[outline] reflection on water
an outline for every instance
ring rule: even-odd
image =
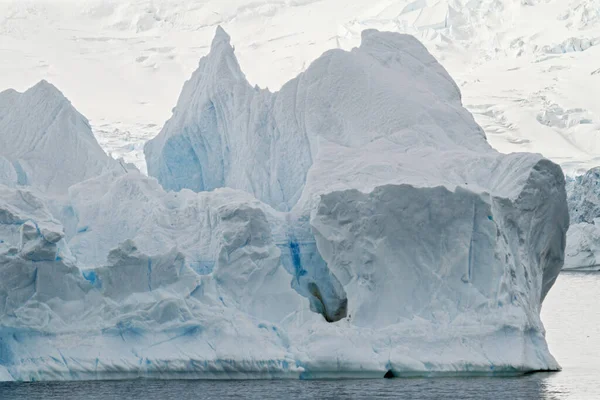
[[[551,351],[564,370],[546,379],[547,389],[553,393],[563,393],[562,398],[585,399],[600,399],[600,305],[598,301],[600,294],[600,273],[562,273],[543,304],[542,316],[547,332],[547,340]]]
[[[558,399],[564,398],[562,391],[548,383],[548,379],[540,374],[517,378],[462,378],[371,380],[345,381],[150,381],[43,383],[29,384],[13,384],[0,388],[3,399],[21,398],[34,399],[110,399],[114,398],[173,399],[183,400],[192,399],[281,399],[285,398],[298,399],[393,399],[397,398],[416,399],[442,399],[446,398],[461,399],[535,399],[539,398]]]
[[[568,273],[561,275],[545,302],[542,317],[547,329],[547,336],[551,350],[564,369],[559,373],[548,373],[508,378],[457,378],[332,381],[152,381],[93,382],[17,383],[0,384],[0,399],[80,399],[84,400],[103,399],[175,399],[179,400],[196,399],[280,399],[284,398],[303,399],[443,399],[447,398],[464,400],[473,399],[600,399],[600,308],[596,303],[596,297],[600,292],[600,274]]]

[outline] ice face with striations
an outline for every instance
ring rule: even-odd
[[[0,93],[0,183],[11,183],[17,182],[21,185],[28,185],[42,191],[57,194],[65,193],[69,186],[97,175],[114,166],[114,161],[104,153],[94,137],[88,122],[71,104],[57,88],[46,81],[42,81],[22,94],[10,89]],[[62,146],[66,143],[70,144],[67,148]]]
[[[446,72],[414,37],[366,30],[360,47],[350,51],[330,50],[275,94],[249,85],[239,67],[228,35],[219,28],[210,51],[185,87],[171,120],[145,148],[150,178],[133,171],[115,169],[69,186],[62,212],[45,205],[48,197],[16,184],[8,167],[0,195],[0,359],[0,377],[15,379],[88,379],[142,377],[179,378],[370,377],[448,374],[497,374],[559,369],[546,344],[539,309],[562,267],[568,218],[564,177],[558,166],[536,154],[497,154],[461,103],[460,91]],[[72,136],[61,144],[66,151],[78,143]]]
[[[188,188],[198,192],[226,186],[247,191],[260,200],[284,211],[288,210],[299,199],[313,155],[309,135],[312,126],[304,126],[309,122],[300,115],[296,118],[296,114],[304,111],[305,95],[292,96],[299,91],[297,80],[284,86],[281,94],[274,95],[269,92],[250,85],[241,71],[228,35],[220,27],[212,44],[210,56],[202,59],[199,67],[184,87],[173,116],[166,124],[158,137],[148,142],[145,147],[149,175],[155,176],[166,189],[177,190]]]

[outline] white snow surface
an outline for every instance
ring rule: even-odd
[[[547,348],[539,310],[562,266],[568,218],[564,176],[559,166],[537,154],[519,153],[504,155],[491,148],[482,130],[461,104],[460,89],[426,49],[412,36],[368,30],[363,33],[361,46],[350,51],[330,50],[275,93],[250,86],[240,68],[228,35],[219,28],[209,52],[185,86],[171,120],[146,148],[150,178],[131,168],[113,168],[105,172],[66,161],[61,167],[63,174],[94,175],[71,185],[65,193],[48,193],[46,184],[23,186],[7,166],[0,194],[0,378],[16,380],[158,378],[269,378],[382,377],[389,371],[398,376],[450,374],[512,374],[560,368]],[[67,134],[56,144],[66,155],[82,144],[78,135]],[[138,20],[138,29],[152,28],[156,18]],[[34,144],[45,139],[37,133],[24,130]],[[113,15],[109,2],[105,8],[95,9],[96,15]],[[83,152],[94,150],[97,144],[85,141]],[[436,25],[433,17],[422,23]]]
[[[325,51],[332,48],[351,49],[360,42],[360,32],[369,28],[413,34],[446,66],[461,88],[465,105],[485,131],[492,146],[502,152],[525,151],[538,152],[560,164],[568,174],[582,173],[599,164],[600,111],[596,93],[600,92],[600,4],[599,0],[318,0],[205,0],[192,2],[179,0],[1,0],[0,6],[0,79],[0,88],[15,87],[22,91],[44,78],[58,85],[89,119],[101,146],[116,158],[123,157],[145,171],[143,143],[156,135],[167,119],[181,89],[181,84],[197,67],[197,60],[211,49],[208,45],[217,25],[222,25],[235,39],[236,53],[250,83],[276,90],[300,72]]]

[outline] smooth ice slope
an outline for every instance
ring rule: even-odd
[[[114,161],[104,153],[94,137],[88,122],[71,104],[56,87],[44,80],[21,94],[11,89],[0,93],[0,183],[15,182],[14,175],[18,184],[32,186],[39,190],[55,194],[65,193],[69,186],[99,174],[115,165]],[[8,165],[6,161],[11,162],[13,169]]]
[[[452,374],[512,374],[560,368],[547,349],[539,313],[543,299],[561,270],[568,216],[561,168],[536,154],[497,154],[461,103],[458,86],[414,37],[371,30],[364,32],[361,46],[350,52],[330,50],[276,94],[250,87],[241,73],[227,34],[219,29],[210,53],[186,86],[172,119],[147,147],[148,163],[160,181],[123,168],[89,177],[60,194],[62,203],[32,188],[0,186],[0,312],[0,377],[22,380],[156,378],[275,378],[371,377]]]

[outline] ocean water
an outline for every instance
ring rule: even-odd
[[[154,381],[144,380],[99,382],[0,383],[0,400],[17,399],[79,399],[84,400],[107,399],[174,399],[178,400],[197,399],[280,399],[284,398],[303,399],[483,399],[600,399],[600,305],[595,301],[600,292],[600,274],[563,273],[545,301],[542,315],[547,331],[547,338],[552,352],[564,369],[559,373],[542,373],[518,377],[489,378],[485,377],[466,378],[318,381]]]

